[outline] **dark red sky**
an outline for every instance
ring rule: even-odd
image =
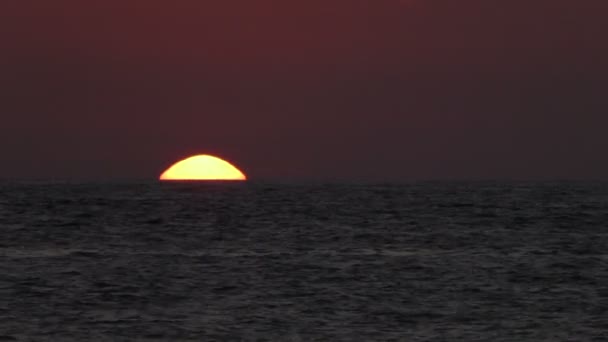
[[[235,161],[252,179],[312,178],[394,180],[450,178],[580,178],[608,178],[608,2],[604,0],[458,0],[325,0],[289,1],[281,0],[173,1],[143,0],[67,1],[18,0],[0,3],[0,177],[37,178],[155,178],[169,162],[194,153],[213,153]]]

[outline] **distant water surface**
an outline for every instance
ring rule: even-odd
[[[84,183],[4,183],[0,184],[0,341],[471,341],[608,341],[608,183],[422,183],[400,184],[234,184]]]

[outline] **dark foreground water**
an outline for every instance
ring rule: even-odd
[[[0,183],[0,341],[257,341],[608,341],[608,184],[594,183],[430,183],[370,185],[174,184],[32,184]]]

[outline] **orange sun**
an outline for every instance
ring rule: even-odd
[[[174,164],[166,170],[160,176],[159,180],[234,180],[243,181],[247,179],[244,173],[230,163],[217,157],[206,155],[197,155],[182,160]]]

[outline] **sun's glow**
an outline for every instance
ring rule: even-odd
[[[243,181],[247,179],[244,173],[230,163],[220,158],[208,155],[196,155],[177,162],[170,167],[160,175],[160,180],[234,180]]]

